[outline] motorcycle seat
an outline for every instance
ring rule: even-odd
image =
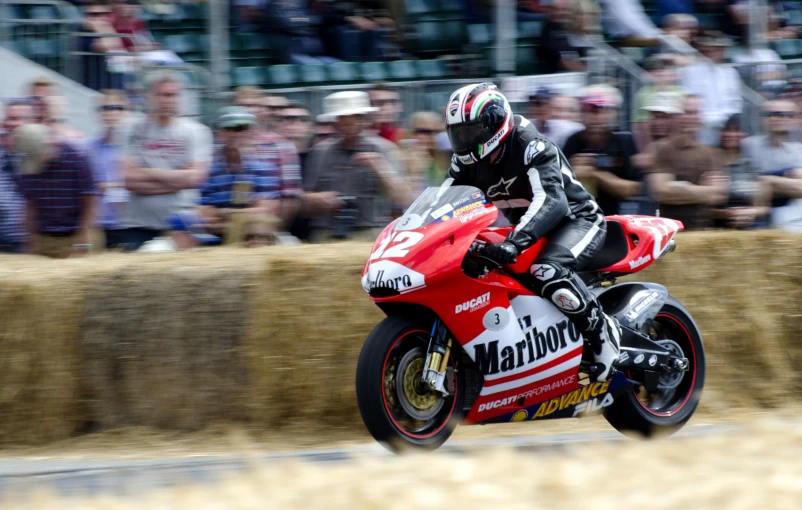
[[[626,234],[622,226],[618,221],[607,219],[607,231],[605,240],[603,246],[597,255],[593,259],[588,266],[581,269],[580,272],[595,272],[608,267],[624,259],[629,254],[629,245]]]

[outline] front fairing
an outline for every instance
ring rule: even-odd
[[[363,271],[362,285],[374,300],[383,300],[416,291],[430,285],[448,272],[461,267],[462,260],[479,232],[493,224],[497,218],[498,210],[486,202],[483,194],[476,188],[465,186],[453,186],[444,191],[440,188],[428,188],[403,216],[386,227],[376,241]]]

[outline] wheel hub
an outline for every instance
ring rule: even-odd
[[[676,388],[681,382],[685,374],[685,371],[678,370],[661,374],[658,380],[659,384],[659,388],[664,390]],[[681,359],[684,359],[684,353],[681,347],[677,343],[672,340],[666,339],[656,341],[657,344],[661,345],[664,349],[668,350],[671,356]]]
[[[443,407],[444,401],[439,394],[431,391],[421,380],[424,367],[425,351],[421,348],[416,348],[411,350],[402,357],[398,364],[395,378],[396,394],[398,398],[398,402],[405,412],[412,418],[416,420],[428,420],[436,416]]]

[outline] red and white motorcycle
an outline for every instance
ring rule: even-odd
[[[581,274],[607,313],[619,319],[623,332],[619,371],[606,383],[590,383],[586,371],[593,354],[574,325],[554,305],[530,292],[516,278],[525,273],[548,240],[543,239],[521,254],[514,265],[500,267],[482,255],[482,246],[503,240],[510,228],[491,228],[499,211],[474,187],[428,188],[403,216],[386,227],[376,242],[363,271],[362,285],[387,316],[367,337],[358,360],[356,386],[358,405],[365,424],[373,437],[395,452],[409,446],[433,449],[444,443],[458,423],[473,424],[579,417],[599,410],[616,429],[649,435],[676,430],[688,421],[698,405],[704,384],[705,358],[700,331],[687,311],[660,284],[631,282],[615,284],[615,278],[642,270],[674,248],[674,235],[683,228],[680,222],[664,218],[640,216],[609,216],[605,245],[592,265]]]

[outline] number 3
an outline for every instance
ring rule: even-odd
[[[417,244],[424,238],[423,234],[416,232],[399,232],[392,236],[386,237],[380,244],[377,250],[371,255],[370,260],[374,260],[382,258],[404,258],[408,253],[410,248]],[[390,242],[398,243],[388,249]]]
[[[495,316],[496,322],[495,320],[495,325],[499,325],[500,323],[500,317],[498,313],[496,313]]]

